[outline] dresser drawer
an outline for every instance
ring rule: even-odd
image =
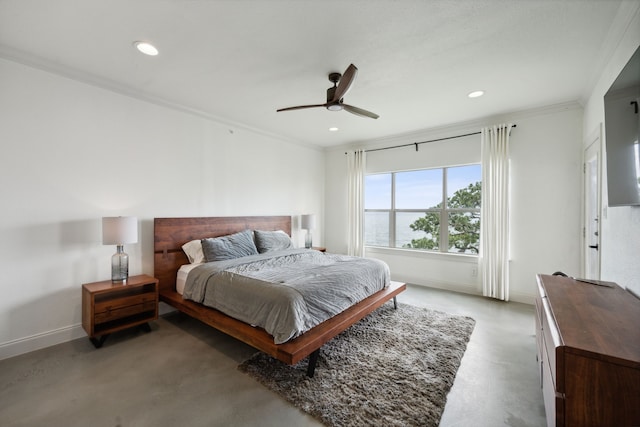
[[[557,357],[561,344],[560,337],[547,298],[541,298],[542,304],[542,316],[541,320],[542,324],[543,346],[543,356],[548,365],[548,369],[555,391],[560,393],[564,392],[564,382],[562,366],[558,365],[562,363],[562,358]]]
[[[546,412],[547,426],[551,426],[562,425],[562,423],[556,423],[556,395],[552,378],[551,371],[547,362],[545,359],[542,364],[542,388],[544,404]]]
[[[543,353],[544,343],[542,327],[542,302],[540,297],[535,299],[535,326],[536,348],[536,360],[538,364],[538,369],[539,379],[542,386],[542,367],[543,357]]]

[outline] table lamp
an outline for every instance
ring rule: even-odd
[[[112,256],[111,265],[112,282],[126,282],[128,276],[129,256],[123,251],[123,245],[130,243],[137,243],[138,239],[138,226],[136,217],[103,217],[102,221],[103,241],[103,245],[117,245],[117,252]]]
[[[301,216],[301,228],[307,230],[305,237],[305,248],[310,249],[312,246],[312,237],[311,230],[315,228],[315,214],[306,214]]]

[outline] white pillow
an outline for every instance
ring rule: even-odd
[[[193,240],[183,245],[182,248],[188,258],[190,263],[204,263],[205,259],[202,247],[201,239],[196,239],[198,240]]]

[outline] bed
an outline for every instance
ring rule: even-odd
[[[298,336],[283,343],[276,343],[273,336],[263,329],[233,318],[215,309],[186,298],[176,289],[176,283],[183,282],[178,286],[183,286],[186,276],[185,268],[190,262],[182,247],[185,243],[205,238],[213,238],[232,235],[247,230],[282,231],[291,236],[291,216],[246,216],[236,217],[154,218],[154,275],[159,281],[160,300],[182,312],[203,322],[289,365],[295,364],[309,356],[307,374],[312,378],[320,347],[335,336],[391,299],[395,303],[395,297],[407,288],[405,284],[391,281],[387,287],[376,292]]]

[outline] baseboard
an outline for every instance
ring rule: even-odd
[[[6,359],[23,354],[76,339],[88,336],[80,324],[78,324],[37,334],[31,336],[10,341],[4,343],[0,343],[0,360]],[[161,302],[159,306],[160,315],[175,311],[174,308]]]
[[[0,344],[0,360],[5,359],[66,342],[87,336],[81,325],[78,324],[61,328],[6,342]]]
[[[474,285],[464,284],[442,281],[433,281],[426,279],[419,282],[408,280],[405,282],[416,285],[462,293],[473,295],[482,296],[482,292]],[[514,292],[510,290],[509,301],[533,305],[535,304],[535,295]]]
[[[511,291],[510,292],[510,296],[509,300],[515,302],[517,302],[531,305],[535,305],[535,300],[536,296],[532,294],[519,293]]]
[[[403,278],[399,276],[393,279],[416,285],[445,290],[462,293],[476,295],[481,295],[477,289],[476,285],[470,284],[463,284],[445,281],[443,280],[433,280],[421,278],[421,280],[417,281],[413,278]]]

